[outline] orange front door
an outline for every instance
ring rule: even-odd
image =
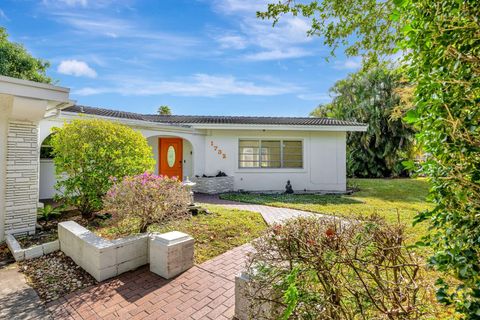
[[[183,159],[183,142],[181,138],[159,138],[159,175],[165,175],[169,177],[176,177],[181,181],[183,177],[182,171]]]

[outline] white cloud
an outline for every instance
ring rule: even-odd
[[[255,53],[245,55],[244,58],[247,60],[257,61],[276,60],[302,57],[312,55],[312,52],[301,48],[292,48],[284,50],[277,49],[266,51],[255,52]]]
[[[47,7],[52,8],[63,8],[67,7],[86,8],[103,8],[114,5],[117,7],[126,6],[127,8],[131,0],[42,0],[42,4]]]
[[[44,0],[41,2],[45,5],[50,6],[60,6],[64,5],[72,7],[77,6],[86,7],[88,4],[88,0]]]
[[[152,81],[141,79],[137,79],[126,76],[119,76],[113,77],[114,81],[112,86],[100,87],[96,88],[88,87],[73,91],[73,94],[81,95],[85,96],[109,93],[113,93],[130,96],[134,96],[170,95],[185,96],[212,97],[228,95],[267,96],[279,95],[297,92],[302,88],[291,84],[266,83],[258,84],[250,81],[240,80],[231,75],[223,76],[203,74],[196,74],[192,76],[178,80],[160,81]]]
[[[248,47],[250,52],[242,57],[247,60],[255,60],[259,61],[297,58],[311,55],[315,52],[311,49],[306,48],[306,44],[312,42],[313,38],[307,36],[307,31],[311,28],[309,23],[305,18],[286,15],[282,17],[275,27],[272,27],[272,21],[264,21],[256,17],[256,12],[266,10],[268,2],[267,0],[217,0],[213,2],[213,9],[221,14],[233,17],[233,21],[236,21],[243,40],[243,44],[242,49]]]
[[[10,20],[3,10],[1,8],[0,10],[0,19],[7,20],[5,21],[10,21]]]
[[[306,94],[301,94],[297,95],[297,97],[303,100],[313,101],[317,101],[323,103],[329,102],[333,99],[332,98],[329,94],[325,93],[304,93]]]
[[[121,19],[98,14],[85,14],[63,12],[55,14],[56,19],[60,22],[64,23],[75,29],[77,32],[94,36],[102,35],[111,38],[122,38],[145,39],[159,41],[168,42],[176,46],[192,46],[198,44],[198,40],[188,36],[181,36],[165,32],[149,30],[141,26],[133,20]],[[165,43],[159,43],[163,46],[169,45]],[[143,43],[144,47],[149,43]]]
[[[236,35],[224,35],[216,38],[216,41],[221,45],[219,46],[223,49],[234,49],[238,50],[243,49],[247,46],[247,41],[244,37]]]
[[[62,74],[71,75],[79,77],[83,76],[93,78],[95,78],[97,75],[96,71],[89,66],[86,62],[77,60],[64,60],[62,61],[61,61],[57,69],[58,72]]]
[[[334,67],[335,69],[348,70],[354,70],[358,69],[362,66],[362,62],[361,58],[352,58],[342,61],[335,61]]]
[[[270,1],[264,0],[213,0],[213,7],[216,11],[227,14],[239,13],[240,12],[248,14],[255,16],[257,11],[265,10],[269,2]]]

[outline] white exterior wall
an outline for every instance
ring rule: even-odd
[[[294,190],[321,191],[329,191],[344,192],[346,188],[346,132],[328,132],[274,131],[232,130],[209,130],[205,138],[205,174],[214,175],[220,170],[235,178],[234,190],[263,191],[283,191],[287,180],[291,181]],[[300,169],[292,169],[238,168],[238,139],[265,139],[297,139],[303,141],[304,167]],[[222,149],[222,154],[226,154],[226,160],[218,153],[218,149]],[[217,151],[211,146],[211,142],[218,147]]]
[[[10,105],[2,100],[6,100],[8,98],[0,96],[0,242],[4,240],[5,234],[4,235],[5,223],[5,211],[6,177],[7,151],[7,143],[8,121],[9,109],[11,109]]]
[[[38,138],[37,123],[22,121],[9,121],[8,127],[7,148],[7,173],[6,178],[7,186],[6,191],[5,230],[6,234],[14,233],[35,232],[36,216],[37,211],[39,187],[38,182],[38,168],[39,164],[38,145]]]
[[[40,186],[39,199],[52,199],[55,195],[55,191],[54,186],[56,182],[55,171],[55,167],[52,159],[40,159]]]

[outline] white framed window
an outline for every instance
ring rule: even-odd
[[[303,168],[303,140],[297,140],[255,139],[239,139],[239,168],[296,168],[300,169]]]

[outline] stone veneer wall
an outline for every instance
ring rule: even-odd
[[[192,178],[192,182],[195,182],[196,184],[192,189],[194,192],[210,194],[216,194],[228,192],[233,191],[234,187],[234,176],[226,176],[224,177],[213,177],[209,178],[203,177],[196,177]]]
[[[30,122],[10,121],[8,126],[7,149],[6,195],[5,230],[5,234],[33,233],[35,232],[38,198],[38,172],[39,164],[38,137],[37,124]]]

